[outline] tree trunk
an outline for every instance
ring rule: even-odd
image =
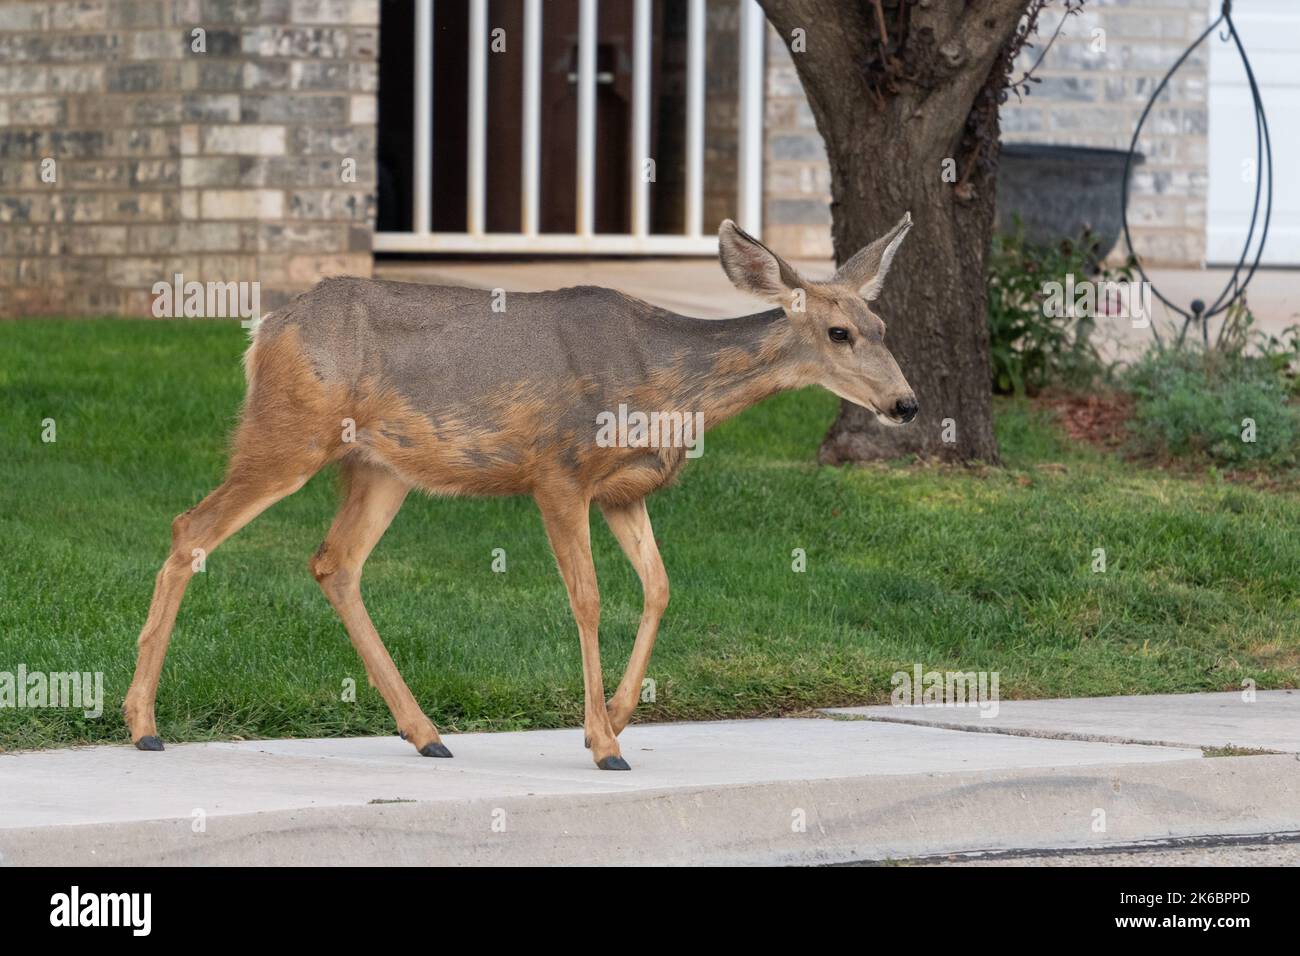
[[[992,425],[990,371],[984,268],[994,221],[994,192],[998,151],[998,107],[1020,20],[1031,0],[884,0],[878,9],[873,0],[761,0],[769,19],[789,46],[804,30],[805,49],[792,48],[792,56],[827,151],[831,175],[834,250],[839,263],[885,232],[907,210],[915,224],[895,259],[876,309],[888,326],[887,341],[917,395],[921,411],[911,426],[892,428],[878,424],[873,415],[846,401],[821,448],[821,461],[833,463],[914,455],[947,461],[998,460]]]

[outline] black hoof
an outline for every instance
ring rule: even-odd
[[[145,736],[134,742],[136,748],[142,751],[163,751],[164,747],[163,743],[158,736]]]
[[[620,756],[612,756],[601,760],[598,764],[599,769],[605,770],[624,771],[628,771],[631,769],[627,762]]]
[[[424,746],[419,752],[423,756],[427,757],[446,758],[450,758],[454,756],[442,743],[431,743]]]

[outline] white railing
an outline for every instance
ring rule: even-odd
[[[380,252],[464,252],[688,255],[716,253],[716,237],[703,233],[705,138],[706,0],[688,0],[687,44],[685,233],[660,235],[650,231],[650,188],[644,167],[650,157],[652,28],[651,0],[633,0],[632,159],[627,170],[598,169],[596,154],[596,58],[599,0],[579,0],[576,154],[576,198],[572,233],[540,233],[541,91],[541,60],[544,7],[542,0],[524,0],[520,232],[502,233],[486,231],[487,169],[487,62],[490,38],[487,0],[470,0],[469,26],[466,232],[432,231],[433,153],[437,147],[432,122],[434,89],[433,58],[434,0],[416,0],[415,31],[413,199],[412,232],[376,232],[373,249]],[[754,235],[761,234],[764,16],[756,0],[740,0],[737,193],[732,217]],[[630,177],[631,232],[608,234],[595,232],[595,178],[609,174]]]

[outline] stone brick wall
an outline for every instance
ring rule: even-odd
[[[374,207],[378,24],[378,0],[74,0],[0,5],[0,314],[151,314],[152,285],[181,273],[187,281],[260,281],[263,312],[328,274],[370,275]],[[195,28],[201,29],[205,52],[195,51]]]
[[[1002,111],[1003,141],[1061,144],[1127,149],[1141,111],[1166,70],[1205,27],[1208,4],[1202,0],[1087,0],[1082,14],[1069,18],[1064,30],[1035,73],[1043,80],[1023,102],[1012,97]],[[1129,212],[1134,243],[1146,263],[1200,266],[1205,252],[1207,173],[1207,53],[1199,48],[1180,70],[1147,121],[1139,147],[1147,161],[1134,174]],[[830,184],[823,146],[786,47],[774,30],[769,29],[766,119],[765,236],[779,252],[791,256],[830,257]],[[1021,73],[1036,58],[1061,17],[1058,3],[1040,18],[1038,49],[1025,51],[1018,66]]]
[[[830,233],[830,177],[824,145],[805,97],[789,51],[778,32],[768,24],[765,108],[764,204],[763,238],[774,250],[783,255],[799,258],[830,258],[833,254]]]
[[[1208,2],[1204,0],[1087,0],[1081,14],[1067,18],[1063,31],[1034,74],[1042,80],[1022,102],[1012,97],[1002,110],[1003,141],[1080,145],[1127,150],[1141,112],[1167,70],[1207,25]],[[1146,160],[1133,174],[1128,212],[1134,245],[1146,263],[1199,266],[1204,260],[1207,187],[1208,51],[1202,46],[1184,63],[1148,117],[1138,147]],[[1060,11],[1050,7],[1039,20],[1040,50],[1024,51],[1017,66],[1021,72],[1030,66],[1060,19]]]

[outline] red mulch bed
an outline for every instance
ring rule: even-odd
[[[1134,456],[1124,448],[1128,438],[1127,421],[1132,417],[1134,405],[1133,397],[1120,391],[1091,394],[1048,391],[1033,398],[1035,406],[1048,409],[1069,439],[1120,455],[1128,460],[1140,460],[1146,466],[1189,477],[1204,477],[1204,466],[1162,457]],[[1223,470],[1219,476],[1226,482],[1253,486],[1265,490],[1295,489],[1295,482],[1291,475],[1279,475],[1269,471],[1244,468]]]
[[[1052,411],[1062,429],[1072,441],[1086,443],[1112,451],[1120,449],[1128,437],[1126,423],[1132,416],[1134,404],[1132,397],[1121,392],[1090,393],[1045,392],[1037,397],[1035,403]]]

